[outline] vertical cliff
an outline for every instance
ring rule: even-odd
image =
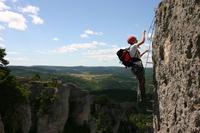
[[[30,86],[31,94],[30,98],[31,110],[31,127],[29,133],[59,133],[63,132],[64,127],[66,122],[67,122],[69,109],[69,103],[70,87],[68,86],[59,85],[56,87],[51,86],[49,82],[31,82],[31,88]]]
[[[155,132],[159,131],[159,132],[163,133],[167,132],[174,133],[200,133],[200,0],[164,0],[160,3],[156,13],[156,22],[155,20],[156,27],[153,45],[154,78],[155,84],[155,95],[154,116],[154,120]]]

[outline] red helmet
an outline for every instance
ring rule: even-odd
[[[133,44],[137,42],[137,40],[135,36],[129,36],[127,42],[132,45]]]

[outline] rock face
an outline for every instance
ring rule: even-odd
[[[70,88],[71,88],[69,101],[70,107],[69,111],[68,120],[65,126],[64,133],[117,133],[132,133],[137,131],[136,127],[133,123],[129,122],[129,118],[131,114],[135,113],[136,108],[130,108],[133,106],[129,106],[129,108],[128,109],[121,106],[111,101],[106,97],[103,96],[97,97],[91,95],[86,91],[80,90],[77,86],[70,84]]]
[[[67,87],[62,87],[56,90],[55,91],[53,95],[56,95],[55,101],[50,105],[49,106],[47,112],[43,113],[38,113],[38,121],[37,125],[38,129],[37,128],[37,133],[58,133],[63,132],[64,127],[66,122],[68,118],[69,106],[69,101],[70,89]]]
[[[93,101],[92,98],[91,94],[90,96],[88,92],[89,91],[82,91],[76,86],[72,84],[68,84],[68,87],[69,85],[71,89],[70,98],[69,102],[71,106],[70,107],[70,118],[74,119],[75,122],[79,125],[83,125],[83,124],[88,122],[91,116],[90,117],[91,111],[90,113],[91,109],[90,110],[91,106],[91,105]]]
[[[164,132],[177,133],[200,133],[200,0],[163,0],[160,4],[156,12],[156,27],[153,45],[154,78],[155,84],[155,91],[154,120],[155,132],[166,133]]]
[[[33,84],[32,82],[31,93],[31,99],[32,125],[30,131],[32,133],[58,133],[63,132],[65,124],[68,118],[69,106],[69,102],[70,88],[67,86],[52,87],[48,87],[47,83],[38,82],[34,82]]]
[[[93,127],[91,127],[91,133],[104,133],[102,132],[109,133],[133,133],[137,131],[138,131],[136,126],[132,123],[129,121],[130,115],[136,113],[137,111],[137,109],[133,107],[135,106],[129,105],[128,107],[124,107],[121,105],[114,103],[113,103],[104,97],[100,97],[95,99],[92,105],[92,108],[91,113],[93,117],[92,117],[90,125],[93,125]]]
[[[30,106],[27,104],[23,105],[18,105],[20,106],[16,107],[15,114],[12,116],[14,117],[13,120],[14,118],[13,124],[12,124],[15,130],[12,131],[15,132],[28,133],[31,126],[31,113]]]
[[[17,132],[24,133],[28,133],[31,125],[31,115],[30,106],[26,104],[21,104],[23,105],[15,106],[15,110],[12,114],[8,114],[12,116],[10,121],[8,123],[6,119],[7,117],[4,116],[4,120],[0,115],[0,133],[19,133]]]

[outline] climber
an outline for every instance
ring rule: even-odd
[[[131,57],[134,58],[139,58],[140,60],[136,61],[135,60],[132,64],[132,69],[131,67],[132,72],[136,77],[139,82],[139,88],[141,93],[141,97],[140,102],[144,102],[145,100],[146,95],[145,92],[145,76],[144,69],[141,59],[140,58],[147,52],[149,51],[147,50],[141,54],[140,55],[140,51],[138,50],[143,43],[144,45],[145,39],[145,35],[146,31],[144,31],[142,37],[142,39],[139,43],[136,37],[134,36],[130,36],[127,41],[130,46],[131,47],[127,48],[129,51]]]

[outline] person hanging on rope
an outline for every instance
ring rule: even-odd
[[[140,102],[144,102],[146,97],[145,88],[145,76],[144,69],[141,59],[140,58],[147,52],[149,51],[147,50],[141,54],[140,53],[139,49],[142,44],[144,44],[145,40],[145,35],[146,31],[144,31],[142,35],[142,40],[138,42],[137,38],[136,37],[131,35],[131,37],[130,35],[127,41],[129,45],[130,43],[130,47],[128,48],[130,55],[133,59],[138,59],[138,58],[141,60],[136,61],[133,61],[131,69],[132,72],[136,77],[139,82],[139,86],[141,97]]]

